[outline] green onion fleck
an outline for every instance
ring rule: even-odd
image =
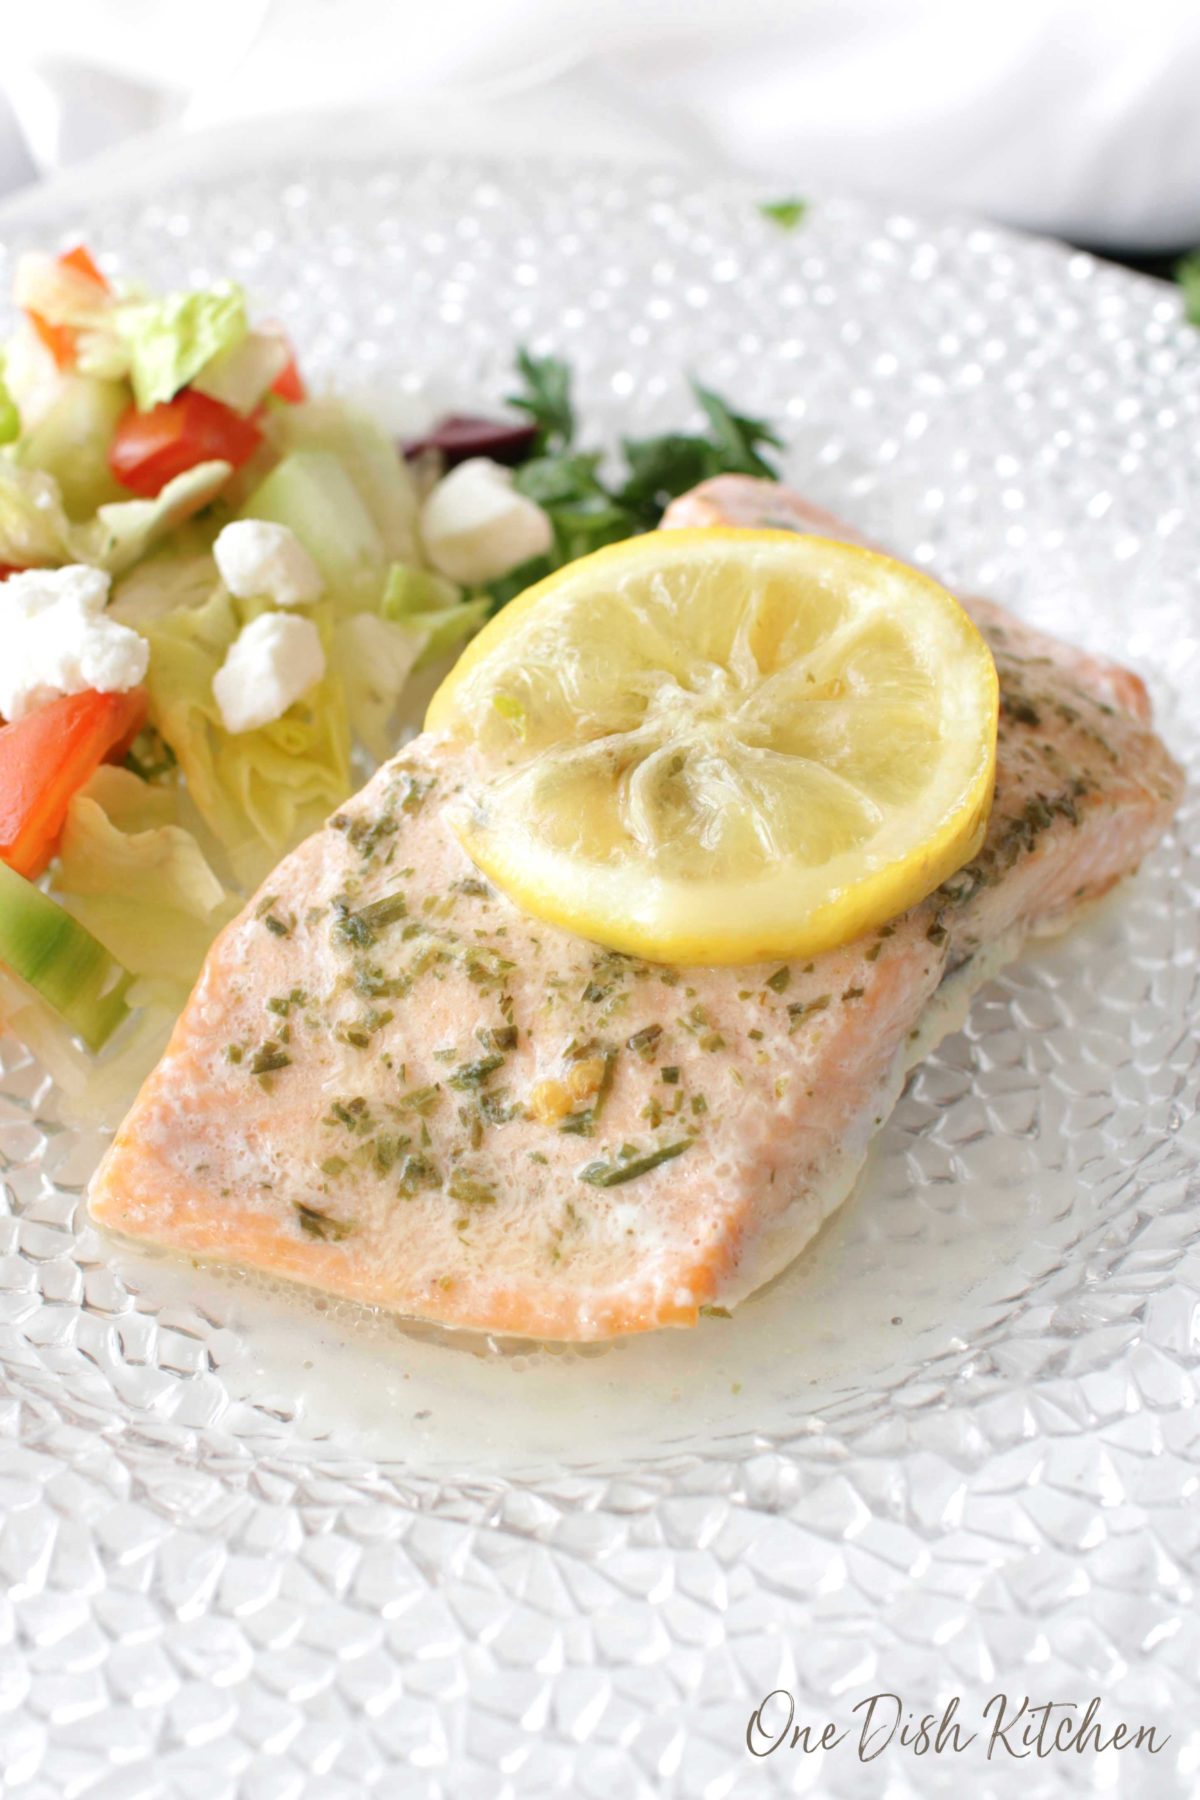
[[[351,1234],[355,1228],[352,1222],[339,1221],[320,1211],[297,1201],[295,1207],[300,1228],[308,1236],[324,1241],[339,1242]]]
[[[452,1199],[469,1206],[496,1205],[496,1196],[494,1191],[484,1183],[460,1173],[453,1174],[447,1186],[447,1191]]]
[[[618,1185],[637,1178],[684,1153],[695,1140],[688,1138],[639,1155],[635,1153],[611,1163],[600,1160],[589,1163],[577,1172],[577,1178],[591,1185],[606,1188]]]
[[[651,1024],[634,1033],[627,1041],[627,1048],[640,1056],[645,1060],[649,1060],[662,1034],[662,1026],[658,1024]]]
[[[478,1088],[504,1063],[504,1057],[500,1054],[493,1054],[472,1062],[460,1065],[448,1078],[449,1086],[461,1091]]]

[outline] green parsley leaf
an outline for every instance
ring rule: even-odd
[[[639,524],[617,500],[598,498],[551,509],[550,514],[562,563],[571,562],[604,546],[624,540],[637,533]]]
[[[572,448],[575,428],[568,365],[553,357],[537,359],[521,348],[517,361],[524,388],[511,402],[536,420],[539,428],[538,454],[515,470],[517,490],[545,509],[554,531],[554,548],[491,583],[481,592],[495,611],[556,569],[596,550],[655,528],[669,502],[704,480],[726,472],[773,478],[779,473],[762,453],[764,447],[782,448],[781,441],[764,421],[735,412],[722,397],[694,382],[693,391],[708,420],[706,433],[673,432],[622,442],[623,467],[611,483],[602,475],[603,453]]]
[[[759,453],[759,445],[765,445],[777,449],[784,448],[782,441],[764,421],[733,412],[721,397],[693,381],[693,390],[708,418],[720,473],[740,473],[778,480],[779,471]]]
[[[603,546],[631,536],[638,528],[638,523],[599,478],[600,453],[574,453],[536,458],[518,470],[516,484],[520,492],[540,505],[548,514],[555,531],[556,551],[552,566],[560,566]]]
[[[791,197],[773,201],[760,202],[758,209],[763,217],[785,230],[790,231],[796,229],[803,220],[808,210],[807,202],[797,197]]]
[[[619,492],[620,502],[637,515],[641,529],[651,529],[656,525],[667,505],[672,500],[716,471],[713,446],[703,438],[693,435],[672,433],[641,440],[624,440],[622,445],[630,474]]]
[[[518,351],[517,366],[524,385],[517,393],[509,396],[509,404],[526,413],[536,424],[539,432],[538,449],[543,453],[548,450],[567,451],[574,439],[575,421],[571,398],[571,374],[567,363],[552,356],[537,358],[522,346]]]
[[[542,455],[523,464],[515,472],[515,484],[519,492],[545,508],[579,501],[598,495],[605,496],[605,490],[598,476],[602,453],[567,452],[555,455]]]
[[[486,591],[492,602],[492,610],[498,610],[560,566],[558,559],[551,555],[544,555],[530,560],[491,583]]]

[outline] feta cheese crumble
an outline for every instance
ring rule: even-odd
[[[458,465],[437,483],[423,505],[420,520],[421,532],[428,558],[440,573],[467,586],[489,582],[550,549],[554,538],[550,520],[541,507],[515,490],[512,471],[487,458],[472,458]]]
[[[222,666],[213,679],[213,692],[226,730],[235,735],[271,724],[325,676],[326,659],[318,630],[312,621],[294,614],[264,613],[245,627],[230,648]]]
[[[214,554],[218,570],[231,595],[243,599],[269,597],[277,606],[288,607],[308,605],[320,600],[324,591],[323,579],[311,556],[289,527],[259,520],[239,520],[226,525],[215,539]]]
[[[92,691],[119,693],[135,688],[146,676],[150,646],[135,631],[104,614],[110,587],[109,574],[84,564],[59,568],[27,570],[10,576],[0,586],[0,716],[14,723],[58,697]]]

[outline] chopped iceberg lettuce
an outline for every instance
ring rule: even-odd
[[[411,562],[416,560],[418,498],[413,476],[391,437],[375,421],[342,401],[325,397],[280,409],[271,420],[271,433],[280,452],[320,452],[335,458],[355,487],[380,537],[383,561]]]
[[[385,761],[397,748],[393,724],[400,696],[423,651],[426,640],[424,631],[363,611],[339,622],[334,633],[333,667],[344,688],[348,718],[354,736],[377,762]]]
[[[350,738],[341,684],[331,674],[273,724],[233,736],[225,732],[211,683],[242,627],[265,608],[254,602],[237,602],[220,587],[202,606],[182,606],[142,627],[152,649],[147,683],[151,721],[175,754],[190,795],[204,823],[222,845],[240,882],[254,885],[280,855],[318,825],[350,789]],[[333,634],[333,609],[328,602],[310,610],[328,650]]]
[[[380,610],[383,619],[401,623],[423,636],[424,646],[415,666],[420,670],[438,661],[482,626],[491,607],[490,596],[485,595],[466,600],[460,587],[442,576],[411,565],[395,564],[389,571]]]
[[[111,327],[125,351],[134,395],[139,410],[146,411],[170,399],[216,357],[237,348],[248,332],[245,297],[239,287],[230,284],[209,289],[170,295],[162,299],[121,303],[110,315]]]
[[[19,568],[55,566],[72,560],[72,528],[64,510],[57,482],[49,475],[39,470],[25,468],[0,460],[0,563]]]
[[[415,615],[439,612],[458,605],[463,597],[463,589],[447,578],[431,571],[411,564],[394,563],[389,570],[381,604],[381,611],[384,617],[396,620],[406,619]]]
[[[56,478],[65,509],[73,520],[89,518],[99,507],[127,497],[113,477],[108,465],[108,452],[117,423],[131,402],[127,384],[70,372],[61,378],[54,397],[30,428],[22,434],[15,453],[20,465],[44,471]]]
[[[238,342],[218,353],[193,378],[190,385],[198,391],[228,406],[242,416],[248,416],[263,400],[289,363],[291,353],[281,333],[252,329]]]
[[[150,622],[178,608],[202,605],[211,595],[219,579],[211,548],[202,541],[189,544],[185,541],[190,532],[200,541],[206,534],[198,524],[178,529],[169,543],[144,559],[115,581],[108,611],[117,621],[143,633]]]
[[[74,562],[88,563],[120,575],[214,499],[230,477],[230,466],[223,462],[201,464],[170,481],[154,500],[131,499],[100,505],[92,519],[74,525],[67,516],[57,480],[47,472],[0,460],[0,562],[20,568],[54,566]]]
[[[287,455],[241,507],[241,517],[270,521],[290,528],[314,559],[331,594],[349,608],[376,604],[388,560],[383,541],[359,490],[340,461],[328,451],[303,450]]]
[[[425,636],[425,646],[416,665],[418,670],[425,669],[451,653],[482,627],[491,612],[493,604],[490,595],[484,594],[436,612],[412,614],[406,622],[411,628],[421,630]]]
[[[215,874],[196,838],[174,821],[178,803],[172,788],[152,787],[127,770],[103,766],[70,804],[52,887],[78,921],[133,974],[176,981],[190,988],[217,930],[233,915],[238,904]]]
[[[85,559],[115,574],[124,573],[180,526],[212,502],[230,478],[231,465],[221,460],[196,465],[169,481],[153,500],[128,499],[98,507],[94,523],[88,528]]]

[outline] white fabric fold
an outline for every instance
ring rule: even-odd
[[[805,191],[856,190],[971,211],[1099,244],[1172,248],[1200,239],[1200,108],[1200,8],[1182,0],[1007,0],[1002,8],[923,0],[601,0],[440,0],[436,8],[376,0],[207,0],[202,12],[156,0],[57,0],[53,7],[19,9],[8,23],[1,81],[35,163],[46,172],[154,126],[184,130],[311,108],[389,108],[402,132],[405,109],[473,115],[472,147],[523,148],[541,129],[548,147],[679,157]],[[9,148],[10,185],[22,174]]]

